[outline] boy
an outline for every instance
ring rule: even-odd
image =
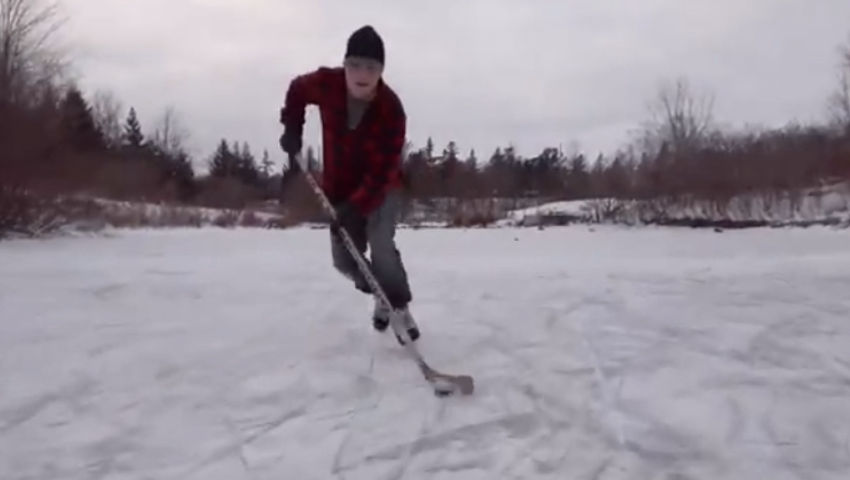
[[[370,265],[375,276],[395,309],[400,312],[403,323],[413,341],[419,339],[420,333],[408,307],[412,297],[407,275],[394,239],[401,198],[401,155],[406,133],[406,116],[402,103],[392,89],[382,79],[384,64],[384,47],[382,39],[372,27],[367,25],[354,32],[348,40],[342,67],[323,67],[297,77],[290,83],[280,117],[284,132],[280,139],[281,148],[289,155],[290,169],[300,169],[294,157],[301,149],[306,105],[318,105],[322,125],[323,147],[323,171],[321,185],[337,213],[340,227],[345,228],[360,251],[365,255],[367,244],[371,251]],[[331,228],[331,253],[335,268],[354,283],[355,288],[368,294],[374,294],[336,231]],[[372,326],[379,331],[387,330],[390,312],[376,297]]]

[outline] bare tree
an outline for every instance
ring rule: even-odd
[[[839,83],[835,91],[831,96],[829,102],[830,112],[834,123],[845,131],[850,133],[850,39],[847,44],[843,45],[840,49],[840,61],[838,75]]]
[[[17,103],[32,100],[35,95],[28,89],[38,86],[50,86],[64,71],[65,64],[64,53],[54,43],[55,38],[64,21],[59,16],[58,4],[54,1],[40,0],[0,0],[0,104]]]
[[[157,121],[154,132],[152,136],[152,141],[154,145],[167,154],[172,155],[176,155],[182,152],[185,153],[186,143],[189,137],[189,132],[174,108],[175,107],[168,106]]]
[[[684,153],[698,147],[704,140],[713,124],[713,114],[714,100],[713,95],[707,94],[699,95],[691,89],[689,82],[683,78],[679,78],[675,82],[662,84],[654,102],[650,104],[651,119],[646,126],[646,132],[649,151],[656,154],[664,144],[677,153]]]
[[[98,90],[95,94],[92,103],[92,113],[96,126],[101,133],[108,146],[113,148],[119,146],[121,142],[122,136],[121,116],[123,108],[121,101],[110,91],[106,90]]]

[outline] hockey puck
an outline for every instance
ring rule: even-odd
[[[434,390],[435,395],[438,397],[446,397],[451,395],[452,394],[452,390],[448,390],[440,389],[439,388]]]
[[[444,397],[448,396],[452,394],[454,390],[454,385],[450,382],[441,379],[437,379],[439,380],[433,382],[434,388],[434,393],[439,397]]]

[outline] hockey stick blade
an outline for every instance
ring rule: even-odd
[[[430,383],[434,389],[434,393],[438,396],[444,397],[459,392],[465,395],[471,395],[474,391],[474,379],[469,375],[454,375],[438,372],[427,363],[415,345],[411,340],[405,329],[401,326],[399,318],[395,315],[391,315],[391,325],[396,334],[403,340],[403,344],[405,349],[416,362],[426,381]]]
[[[428,380],[434,388],[434,391],[437,396],[448,396],[458,392],[464,395],[471,395],[474,391],[474,381],[472,377],[468,375],[451,375],[434,372]]]

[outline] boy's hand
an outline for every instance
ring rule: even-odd
[[[352,232],[352,227],[359,219],[361,215],[354,205],[348,202],[343,202],[335,206],[336,216],[336,223],[332,226],[336,229],[342,227],[348,232]]]
[[[302,146],[302,141],[301,134],[290,130],[285,130],[279,140],[282,150],[290,155],[290,159],[300,153]]]

